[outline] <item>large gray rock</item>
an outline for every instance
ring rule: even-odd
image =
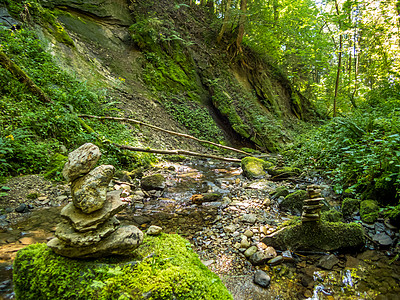
[[[106,238],[102,239],[99,243],[87,246],[77,247],[71,246],[64,242],[58,238],[55,238],[48,242],[48,246],[56,253],[60,255],[72,258],[94,258],[115,255],[128,255],[142,243],[143,239],[143,232],[135,226],[131,225],[130,226],[120,227],[114,232]]]
[[[70,203],[63,208],[61,212],[61,216],[66,219],[70,222],[74,229],[80,232],[84,232],[88,231],[95,230],[102,224],[108,220],[112,216],[123,210],[128,204],[123,202],[120,199],[120,195],[121,191],[113,191],[107,193],[107,199],[102,209],[98,210],[94,212],[89,215],[74,207],[73,203]]]
[[[114,216],[106,222],[96,230],[88,232],[81,232],[75,231],[67,221],[58,224],[56,229],[55,236],[67,244],[71,246],[88,246],[99,242],[114,232],[118,227],[120,223]]]
[[[166,180],[163,175],[159,174],[153,174],[155,175],[150,175],[142,178],[141,183],[141,188],[146,191],[153,190],[164,190],[164,189],[166,186]]]
[[[105,205],[106,197],[108,186],[114,174],[115,170],[114,166],[110,165],[101,165],[88,173],[84,176],[74,181],[71,185],[71,192],[74,205],[85,213],[90,213],[100,209]]]
[[[67,181],[71,182],[81,176],[90,172],[94,167],[98,161],[101,155],[99,148],[95,145],[90,143],[86,143],[70,153],[68,156],[68,161],[64,166],[62,174]]]

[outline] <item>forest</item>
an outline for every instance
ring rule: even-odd
[[[266,157],[263,165],[270,177],[297,182],[322,181],[330,186],[339,205],[331,210],[343,211],[341,204],[345,199],[372,200],[377,203],[379,220],[388,220],[398,227],[400,223],[400,0],[174,0],[146,1],[142,0],[94,1],[0,0],[0,215],[6,219],[8,202],[13,192],[9,182],[18,177],[37,174],[55,184],[64,182],[62,172],[69,153],[86,142],[96,144],[101,150],[100,164],[114,165],[119,175],[128,170],[133,182],[138,182],[158,164],[167,161],[180,161],[192,155],[243,162],[243,156]],[[392,246],[398,261],[398,240]]]

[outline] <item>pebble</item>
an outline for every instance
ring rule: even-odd
[[[248,248],[244,253],[245,257],[249,258],[251,256],[258,251],[258,250],[257,246],[252,246]]]
[[[241,220],[241,221],[253,224],[257,221],[257,215],[253,214],[245,214],[240,218]]]
[[[154,225],[151,225],[148,229],[146,233],[149,235],[157,235],[161,233],[163,229],[162,228],[162,227]]]
[[[276,256],[276,257],[269,260],[268,263],[268,264],[275,265],[282,263],[284,259],[283,256],[279,255],[281,256]]]
[[[246,236],[243,236],[241,240],[240,246],[242,246],[239,248],[244,248],[246,249],[250,247],[250,245],[251,245]]]
[[[254,235],[253,231],[252,231],[248,229],[244,232],[244,235],[248,238],[254,237],[252,236]]]
[[[271,279],[269,275],[265,272],[261,270],[257,270],[254,275],[254,283],[255,283],[260,286],[265,288],[269,286]]]

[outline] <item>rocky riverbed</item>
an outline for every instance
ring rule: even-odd
[[[133,224],[145,231],[151,225],[159,225],[167,232],[177,232],[189,240],[205,265],[220,276],[236,299],[395,299],[399,291],[400,263],[395,259],[398,230],[380,218],[373,224],[363,224],[369,239],[366,248],[359,252],[332,253],[280,251],[260,242],[264,237],[276,231],[282,223],[291,219],[292,215],[279,209],[284,196],[275,193],[285,187],[289,193],[305,189],[311,183],[321,185],[323,196],[333,208],[341,201],[318,176],[297,180],[272,181],[267,178],[249,180],[242,175],[240,166],[207,160],[176,162],[163,163],[145,173],[143,178],[160,173],[163,179],[152,188],[122,172],[113,180],[110,189],[123,189],[122,198],[130,205],[116,217],[125,225]],[[16,251],[31,243],[45,242],[54,236],[55,227],[59,220],[59,212],[70,200],[69,187],[65,184],[52,184],[37,176],[27,176],[13,179],[5,185],[10,188],[9,195],[1,198],[0,235],[0,298],[13,299],[10,266]],[[268,288],[253,283],[256,270],[263,270],[270,278]],[[391,238],[391,244],[384,246],[386,241],[373,238],[378,234]],[[203,199],[194,205],[195,199]]]

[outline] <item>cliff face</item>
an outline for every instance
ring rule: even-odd
[[[172,129],[183,125],[193,134],[215,140],[224,140],[238,146],[254,145],[272,151],[276,150],[282,142],[290,140],[289,128],[299,120],[306,120],[312,117],[311,104],[292,88],[288,80],[264,58],[244,48],[244,56],[240,59],[232,55],[224,44],[218,46],[215,42],[219,26],[218,21],[212,13],[196,5],[189,7],[189,1],[144,1],[106,0],[84,1],[40,0],[41,5],[52,12],[63,27],[71,40],[68,44],[56,37],[57,28],[42,26],[37,28],[51,53],[62,66],[90,83],[107,89],[110,96],[119,102],[115,104],[124,111],[126,115]]]

